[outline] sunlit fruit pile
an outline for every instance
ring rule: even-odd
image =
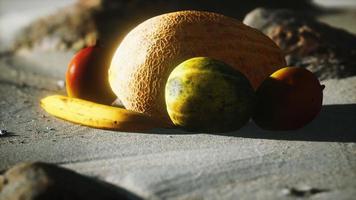
[[[222,132],[238,130],[252,118],[259,127],[268,130],[292,130],[301,128],[313,120],[321,110],[324,87],[310,71],[300,67],[287,67],[281,50],[264,34],[233,19],[216,13],[197,11],[181,11],[157,16],[147,20],[136,27],[127,35],[118,47],[110,63],[102,54],[100,48],[96,46],[84,48],[76,54],[69,64],[66,76],[66,86],[68,97],[57,95],[50,96],[41,100],[41,105],[48,113],[63,119],[92,127],[125,131],[144,131],[154,128],[175,126],[189,131],[210,132]],[[118,108],[110,104],[117,98],[125,108]]]

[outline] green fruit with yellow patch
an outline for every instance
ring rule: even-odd
[[[185,61],[177,66],[171,73],[166,84],[165,91],[165,98],[168,113],[173,123],[178,126],[188,130],[211,132],[224,132],[236,130],[240,128],[248,122],[253,113],[253,109],[255,104],[255,96],[253,88],[247,78],[240,72],[228,65],[218,60],[205,57],[197,57]]]

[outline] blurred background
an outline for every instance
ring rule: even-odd
[[[231,1],[197,0],[193,1],[183,0],[179,1],[167,0],[90,0],[0,0],[0,50],[3,51],[11,47],[17,38],[17,45],[33,45],[33,43],[46,35],[54,34],[63,39],[63,44],[59,41],[53,43],[58,49],[82,48],[85,42],[79,40],[88,37],[96,37],[97,29],[104,28],[99,26],[103,24],[107,25],[111,23],[102,20],[113,20],[106,17],[102,12],[108,13],[113,16],[115,21],[120,21],[118,34],[125,32],[136,24],[147,18],[158,14],[176,10],[189,9],[195,9],[217,11],[242,20],[245,14],[257,7],[278,8],[287,8],[293,10],[302,11],[315,16],[319,20],[340,28],[356,33],[356,26],[353,20],[356,18],[356,0],[302,0],[294,1],[272,0],[267,1],[255,0],[248,1],[244,0],[236,1]],[[37,25],[35,30],[24,32],[29,35],[22,35],[18,32],[35,20],[41,18],[43,26],[47,25],[47,31]],[[73,25],[71,26],[77,30],[67,30],[68,33],[77,32],[71,36],[66,36],[57,29],[65,29],[65,23]],[[72,19],[69,15],[76,16],[82,19]],[[55,18],[47,17],[47,22],[45,16],[52,16],[56,14]],[[78,23],[86,23],[79,27]]]
[[[12,42],[15,38],[16,33],[27,25],[34,20],[47,15],[54,13],[59,9],[74,3],[76,0],[53,0],[49,3],[45,0],[28,0],[30,1],[22,0],[0,0],[0,43],[3,50],[5,46],[9,47],[10,42]]]
[[[107,60],[110,60],[116,48],[125,35],[134,27],[145,20],[160,14],[181,10],[201,10],[217,12],[237,19],[261,31],[272,39],[284,52],[288,65],[306,67],[318,76],[320,80],[347,78],[356,75],[356,39],[355,35],[356,31],[356,0],[300,0],[296,1],[274,0],[265,1],[259,0],[132,0],[54,0],[50,1],[42,0],[0,0],[0,55],[16,55],[15,63],[25,58],[27,68],[34,69],[41,73],[47,72],[62,79],[67,64],[73,54],[82,48],[92,45],[99,39]],[[52,70],[47,70],[50,64]]]

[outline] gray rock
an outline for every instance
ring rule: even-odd
[[[243,23],[258,29],[270,37],[285,53],[288,65],[306,67],[313,72],[322,80],[333,78],[343,78],[356,75],[356,36],[341,29],[334,28],[305,15],[288,10],[273,10],[258,8],[246,15]]]
[[[125,190],[104,182],[81,175],[69,170],[55,165],[37,162],[33,162],[31,163],[24,163],[18,164],[11,168],[2,176],[0,176],[0,200],[13,200],[17,199],[28,200],[44,200],[48,199],[52,200],[67,199],[127,199],[141,199]]]

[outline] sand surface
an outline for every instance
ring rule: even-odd
[[[221,134],[189,133],[173,129],[156,129],[146,133],[133,133],[99,130],[72,124],[50,116],[39,107],[39,100],[44,96],[57,93],[64,94],[64,88],[60,88],[67,60],[71,57],[71,53],[48,52],[24,53],[15,56],[5,55],[0,59],[0,128],[10,132],[9,136],[0,138],[0,171],[20,162],[27,161],[41,161],[59,164],[81,173],[96,177],[123,187],[146,199],[262,199],[295,198],[294,189],[304,191],[315,189],[320,192],[313,194],[313,198],[330,199],[352,199],[356,194],[356,82],[356,77],[339,80],[330,80],[323,82],[326,86],[323,110],[317,119],[301,130],[286,132],[272,132],[260,130],[252,121],[239,131]],[[308,199],[308,192],[300,197]]]

